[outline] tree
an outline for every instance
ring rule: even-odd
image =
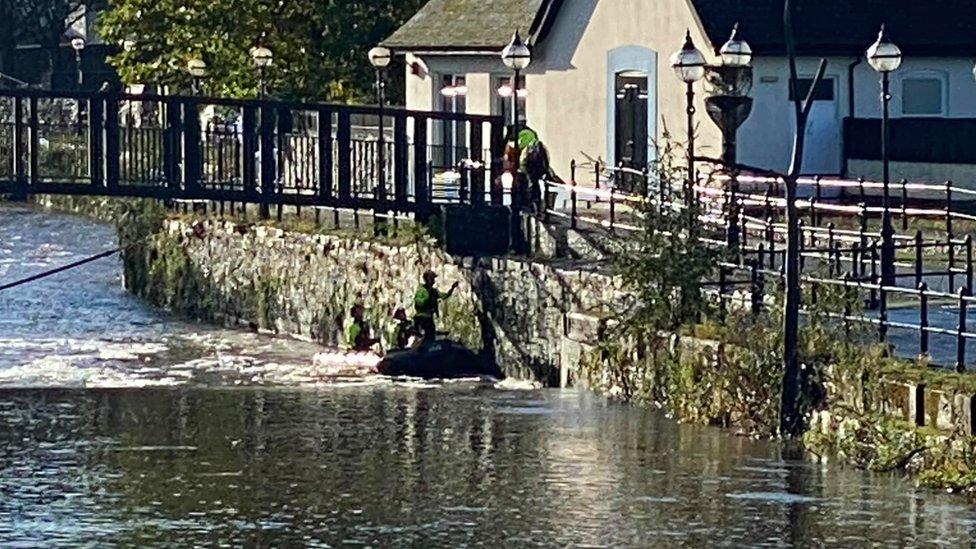
[[[124,82],[175,86],[178,90],[190,88],[190,78],[184,67],[190,58],[202,58],[209,67],[204,89],[207,94],[249,98],[257,93],[259,79],[248,51],[257,44],[269,48],[274,54],[273,65],[266,75],[268,89],[272,95],[286,99],[350,101],[371,97],[373,74],[365,53],[425,4],[421,0],[115,0],[102,18],[100,32],[107,42],[120,43],[125,39],[135,40],[135,47],[117,54],[110,59]]]
[[[38,45],[47,52],[48,74],[53,70],[61,44],[70,23],[69,17],[82,6],[94,11],[104,7],[106,0],[0,0],[0,72],[7,73],[11,67],[13,53],[18,45]]]
[[[798,351],[799,341],[799,312],[801,301],[799,272],[800,239],[799,216],[796,206],[798,179],[801,173],[807,120],[813,104],[814,93],[823,77],[827,66],[827,60],[821,59],[819,67],[804,100],[800,99],[798,85],[793,20],[795,6],[792,0],[784,0],[784,27],[790,75],[789,83],[792,94],[796,129],[792,156],[789,171],[783,176],[786,190],[787,249],[785,257],[784,345],[783,362],[783,382],[781,398],[780,431],[783,436],[799,436],[802,432],[802,420],[799,401],[801,385]]]

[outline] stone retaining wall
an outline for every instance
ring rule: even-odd
[[[490,353],[510,376],[552,384],[567,383],[583,346],[594,344],[599,331],[592,326],[609,303],[619,299],[613,279],[568,260],[538,261],[521,258],[457,258],[446,254],[428,239],[405,244],[322,234],[315,235],[218,220],[196,220],[168,219],[144,246],[134,247],[124,258],[127,288],[159,306],[194,317],[269,331],[336,345],[341,344],[350,306],[358,300],[366,306],[369,323],[386,337],[392,328],[391,315],[398,306],[412,312],[412,298],[424,270],[431,269],[440,274],[438,286],[446,290],[455,281],[462,282],[456,295],[442,305],[440,328],[470,347]]]

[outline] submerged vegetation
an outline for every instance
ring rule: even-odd
[[[753,311],[749,292],[737,292],[723,306],[704,291],[723,255],[700,240],[705,227],[690,224],[698,216],[650,202],[642,207],[643,231],[617,249],[616,272],[630,298],[630,306],[608,321],[608,336],[582,360],[580,376],[590,387],[631,402],[661,408],[681,421],[731,428],[744,436],[779,437],[783,336],[782,287],[768,287],[762,311]],[[877,471],[905,470],[915,474],[922,485],[976,495],[976,440],[967,430],[968,423],[957,410],[945,422],[958,426],[952,430],[917,427],[905,414],[909,392],[920,386],[943,396],[936,413],[945,414],[946,403],[976,396],[976,377],[931,369],[927,364],[893,357],[890,347],[877,343],[877,335],[869,325],[838,320],[840,312],[855,316],[863,304],[857,293],[838,287],[820,287],[815,297],[806,294],[798,348],[801,367],[801,408],[805,431],[803,442],[812,455],[828,460],[832,455],[856,467]],[[665,149],[660,174],[680,183],[682,175],[666,163],[675,156]]]

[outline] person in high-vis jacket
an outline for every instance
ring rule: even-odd
[[[360,304],[355,304],[351,309],[350,313],[352,320],[347,331],[347,342],[350,348],[355,351],[369,351],[373,346],[379,342],[379,339],[371,337],[370,333],[370,329],[364,318],[364,307]]]
[[[451,297],[458,286],[460,282],[455,282],[447,293],[443,294],[434,287],[437,276],[433,271],[428,270],[423,275],[423,282],[415,294],[415,325],[422,335],[423,342],[428,343],[434,341],[436,337],[436,327],[435,318],[438,314],[440,301]]]

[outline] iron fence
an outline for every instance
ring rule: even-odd
[[[800,227],[800,274],[805,301],[813,304],[826,287],[842,287],[858,306],[834,316],[841,322],[873,325],[878,341],[892,346],[901,356],[923,356],[935,363],[965,369],[976,351],[976,330],[970,331],[969,312],[974,303],[973,235],[976,231],[976,191],[954,185],[899,182],[890,185],[889,213],[900,222],[894,238],[894,285],[882,285],[880,218],[885,212],[881,198],[884,185],[873,181],[810,177],[799,180],[800,197],[796,205],[802,216]],[[648,207],[697,213],[703,241],[732,252],[733,262],[717,264],[715,279],[704,283],[722,305],[735,298],[757,311],[762,308],[763,296],[784,278],[787,229],[782,181],[771,178],[719,173],[700,175],[694,186],[675,183],[650,171],[594,164],[571,166],[569,183],[543,181],[544,194],[562,198],[549,201],[543,215],[564,219],[571,228],[591,227],[624,234],[642,230]],[[593,178],[583,185],[577,179]],[[688,207],[693,200],[696,210]]]
[[[446,189],[442,173],[464,173],[452,179],[471,185],[466,197],[481,197],[499,173],[499,165],[485,160],[501,157],[503,121],[498,117],[388,109],[382,111],[388,131],[381,133],[365,125],[381,116],[379,108],[316,103],[108,93],[0,90],[0,192],[24,195],[33,193],[84,194],[301,205],[380,210],[408,214],[428,210],[433,202],[465,199],[461,188]],[[464,128],[465,143],[453,144],[451,154],[465,160],[465,167],[439,166],[436,159],[444,154],[445,146],[437,142],[438,128],[445,123]]]

